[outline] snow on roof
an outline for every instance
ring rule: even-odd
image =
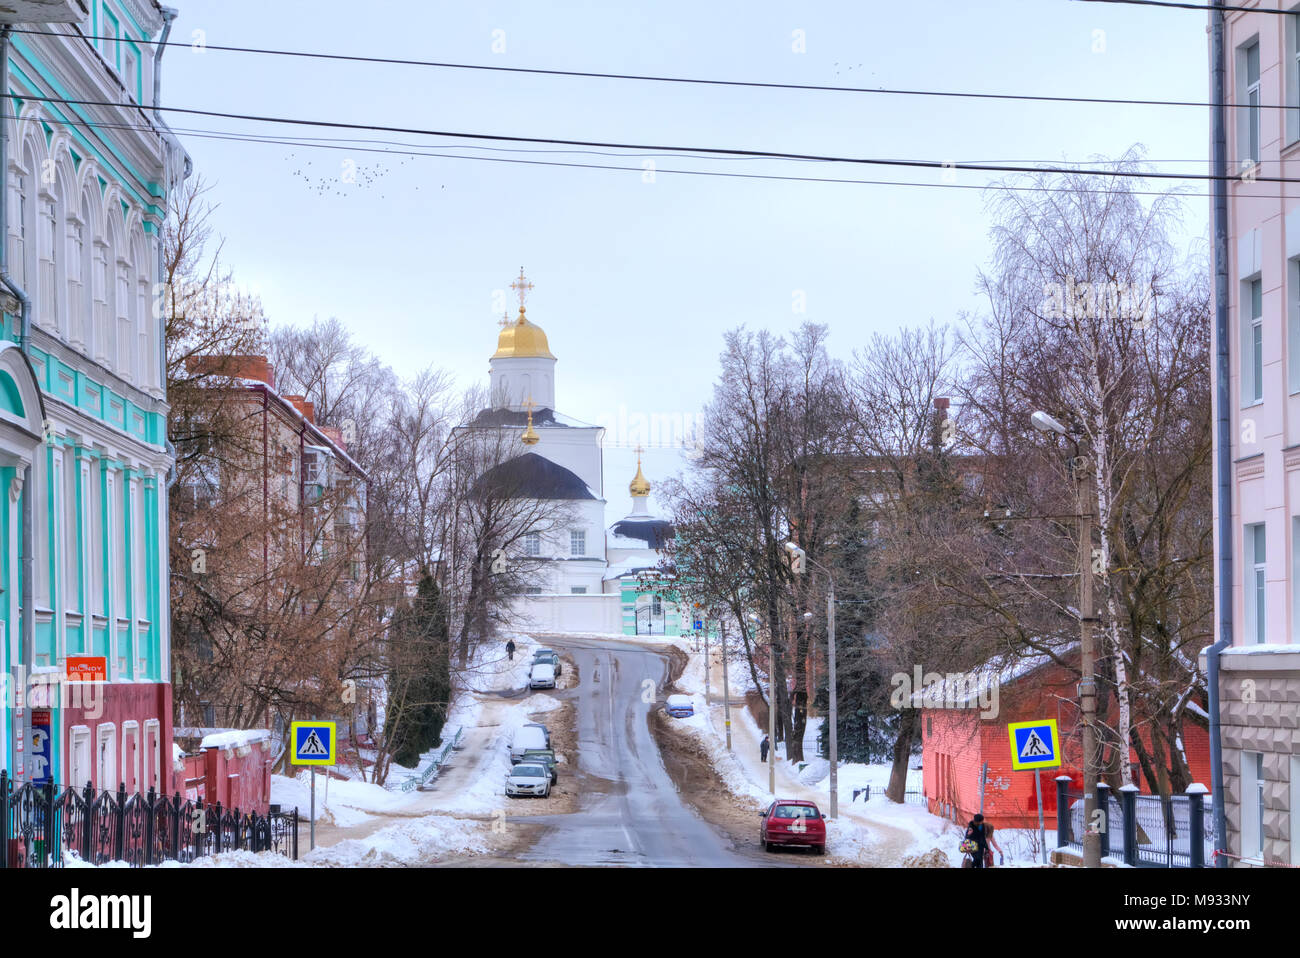
[[[939,676],[937,681],[929,683],[912,693],[911,700],[914,707],[962,707],[978,701],[981,691],[986,691],[994,685],[1005,686],[1055,661],[1047,652],[1027,652],[997,656],[966,672],[958,673],[926,673]],[[1058,657],[1068,654],[1078,646],[1077,640],[1060,644],[1053,650]]]
[[[227,730],[205,735],[200,744],[200,749],[215,748],[235,748],[270,740],[271,734],[269,730],[260,729],[250,730]]]
[[[290,402],[273,387],[261,380],[244,377],[234,377],[234,381],[242,383],[248,388],[264,390],[279,401],[284,410],[300,421],[322,441],[321,445],[334,455],[343,460],[363,478],[368,478],[367,472],[315,424],[308,419],[294,404]]]

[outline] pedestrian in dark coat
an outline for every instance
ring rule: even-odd
[[[767,763],[768,755],[770,748],[770,740],[768,736],[764,736],[760,744],[760,753],[762,762]]]
[[[515,643],[511,640],[507,641],[506,648],[508,659],[513,660],[513,655],[516,649]]]

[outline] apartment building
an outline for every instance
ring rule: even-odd
[[[1293,14],[1241,12],[1227,16],[1228,164],[1236,179],[1228,186],[1231,458],[1233,465],[1233,646],[1222,653],[1220,684],[1227,851],[1236,865],[1300,864],[1300,182],[1261,182],[1262,177],[1300,178],[1300,3]]]

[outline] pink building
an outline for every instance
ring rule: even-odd
[[[1232,13],[1226,19],[1227,165],[1236,179],[1228,185],[1228,249],[1231,454],[1233,474],[1233,646],[1222,653],[1220,683],[1227,849],[1236,864],[1300,863],[1300,3],[1295,14]],[[1257,178],[1296,177],[1293,183],[1259,182]]]

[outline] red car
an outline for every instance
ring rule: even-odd
[[[760,839],[765,850],[772,851],[776,845],[802,845],[811,847],[813,854],[824,854],[826,841],[826,829],[825,820],[814,802],[801,800],[779,800],[772,803],[766,810],[761,812]]]

